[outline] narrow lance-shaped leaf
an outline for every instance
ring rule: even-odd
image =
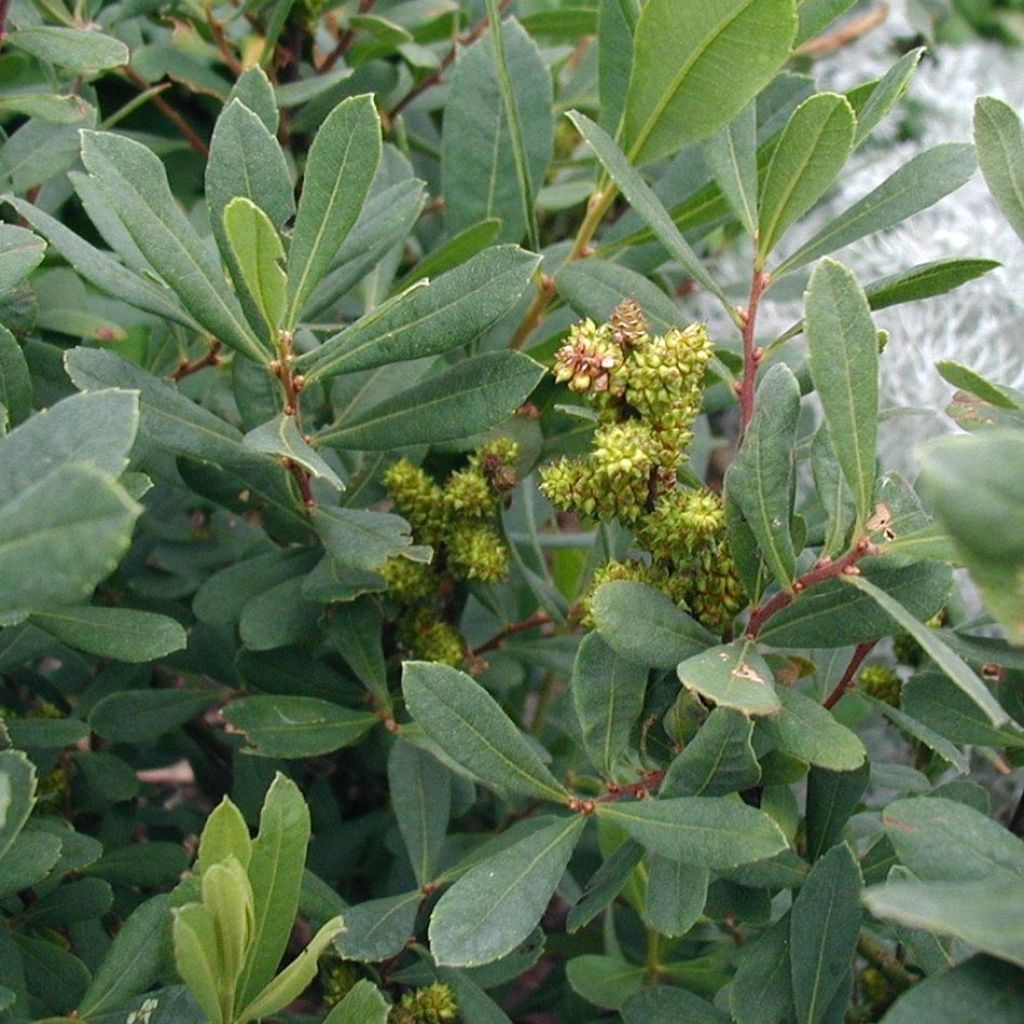
[[[720,286],[715,282],[682,234],[667,210],[612,138],[605,131],[579,111],[570,111],[567,115],[593,150],[604,168],[630,204],[672,256],[679,261],[687,272],[707,290],[719,299],[730,315],[734,315],[734,307]]]
[[[415,661],[404,664],[402,685],[408,709],[416,720],[447,755],[485,783],[509,791],[563,803],[568,797],[567,791],[552,775],[537,754],[491,696],[477,683],[463,672],[441,665]]]
[[[633,63],[624,117],[624,143],[631,162],[642,165],[671,154],[686,144],[707,138],[732,119],[766,86],[789,56],[797,25],[794,0],[721,0],[713,5],[700,0],[648,0],[637,25]]]
[[[288,300],[284,323],[286,329],[293,329],[312,290],[329,269],[336,252],[355,223],[368,193],[380,159],[382,145],[379,122],[372,95],[350,97],[338,105],[321,126],[310,150],[288,258]]]
[[[671,763],[659,791],[659,797],[699,796],[722,796],[754,786],[760,779],[761,771],[751,742],[753,727],[751,719],[739,711],[729,708],[715,708],[697,734]]]
[[[33,623],[72,647],[105,657],[131,663],[149,662],[185,647],[187,642],[186,632],[179,623],[168,616],[126,608],[112,608],[97,606],[78,606],[56,610],[35,611],[31,617]]]
[[[981,169],[993,198],[1015,232],[1024,242],[1024,127],[1019,116],[1004,101],[988,96],[977,100],[975,108],[975,137]]]
[[[338,491],[344,490],[343,481],[325,459],[308,444],[300,432],[294,417],[282,413],[273,420],[249,432],[242,441],[246,447],[285,459],[303,467],[315,477],[323,480]]]
[[[598,0],[598,93],[600,101],[600,124],[609,134],[616,136],[622,118],[633,59],[633,40],[640,9],[639,0]]]
[[[903,96],[920,62],[926,51],[925,47],[917,47],[903,55],[886,73],[878,82],[865,104],[858,112],[857,125],[854,141],[855,149],[868,139],[873,130]]]
[[[961,658],[954,653],[939,637],[936,633],[918,620],[901,604],[883,590],[861,576],[844,577],[844,582],[867,594],[881,606],[889,615],[921,645],[925,652],[950,679],[980,707],[994,726],[1003,726],[1009,721],[1009,716],[985,685]]]
[[[8,852],[27,820],[35,803],[36,775],[35,767],[25,754],[19,751],[5,750],[0,752],[0,859]]]
[[[791,224],[813,206],[835,180],[852,151],[855,120],[854,111],[845,97],[832,93],[819,93],[807,100],[793,113],[775,149],[761,189],[758,234],[758,267],[763,267],[765,260]]]
[[[805,297],[807,335],[809,347],[811,376],[822,404],[836,456],[853,495],[857,512],[856,532],[861,529],[870,513],[875,474],[878,409],[878,341],[866,296],[852,273],[839,263],[825,258],[815,270]]]
[[[246,287],[255,300],[273,340],[283,313],[286,279],[281,264],[285,254],[281,239],[266,214],[247,198],[235,197],[224,210],[224,228],[231,249]]]
[[[400,740],[393,746],[388,759],[388,779],[392,804],[417,882],[421,886],[433,881],[447,831],[451,801],[451,776],[441,763],[427,752]]]
[[[757,230],[758,214],[757,135],[757,117],[756,104],[750,103],[727,125],[704,144],[704,155],[715,179],[748,234],[753,236]]]
[[[974,148],[967,144],[945,143],[917,155],[855,204],[833,219],[772,272],[775,279],[864,237],[894,226],[916,213],[929,207],[964,184],[976,170]],[[873,301],[872,308],[879,308]]]
[[[755,412],[740,452],[729,468],[725,483],[728,494],[737,505],[756,537],[764,560],[781,586],[791,588],[796,572],[796,557],[790,527],[794,464],[793,450],[800,410],[800,389],[798,381],[788,366],[779,362],[767,372],[757,390]]]
[[[118,39],[83,27],[34,26],[18,30],[6,36],[6,42],[33,55],[43,61],[57,65],[73,73],[86,74],[127,64],[130,58],[129,48]]]
[[[269,362],[268,350],[258,341],[245,321],[237,300],[226,286],[222,270],[181,210],[170,191],[165,170],[159,158],[145,146],[126,137],[104,132],[82,132],[82,159],[104,201],[114,212],[134,243],[195,319],[217,338],[255,361]]]
[[[357,711],[321,699],[304,696],[281,697],[276,695],[246,697],[235,700],[224,707],[222,714],[236,731],[243,732],[253,747],[249,752],[265,756],[284,758],[309,757],[331,753],[354,742],[377,723],[377,717],[368,711]]]
[[[749,715],[771,715],[777,713],[781,706],[774,687],[771,670],[758,652],[756,643],[743,639],[730,644],[712,648],[679,664],[677,674],[684,687],[697,693],[720,706],[735,708]]]

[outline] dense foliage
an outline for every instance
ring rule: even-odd
[[[879,386],[888,347],[915,344],[877,329],[872,311],[942,297],[995,268],[984,250],[862,282],[832,254],[939,202],[981,168],[996,204],[1024,242],[1024,126],[998,98],[978,101],[975,138],[922,151],[845,211],[810,225],[853,154],[900,105],[924,51],[908,47],[885,75],[842,94],[816,88],[814,59],[846,60],[834,19],[864,14],[852,0],[304,0],[0,2],[0,176],[0,915],[0,1023],[245,1024],[265,1018],[372,1024],[622,1021],[626,1024],[837,1024],[858,1021],[1020,1024],[1024,1012],[1024,464],[1024,395],[952,361],[934,368],[957,389],[949,411],[962,431],[922,447],[914,483],[878,464]],[[803,293],[803,317],[778,336],[763,327],[768,303]],[[741,254],[749,276],[739,283],[721,273],[723,251]],[[952,6],[921,3],[924,35]]]

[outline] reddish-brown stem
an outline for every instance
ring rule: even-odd
[[[792,603],[798,595],[811,587],[823,582],[841,577],[844,574],[858,574],[857,563],[864,557],[878,553],[878,549],[867,537],[863,537],[848,553],[838,560],[826,559],[821,560],[810,570],[795,581],[791,590],[781,590],[752,612],[746,633],[748,638],[755,639],[766,622],[773,616]]]
[[[513,350],[518,350],[523,344],[540,321],[556,290],[555,280],[547,274],[539,274],[537,293],[523,320],[510,340],[509,347]]]
[[[205,158],[209,158],[209,148],[206,143],[177,111],[160,95],[155,95],[151,98],[153,103],[167,119],[174,125],[190,147]],[[129,66],[124,66],[120,72],[141,91],[145,92],[151,88],[151,84]]]
[[[754,413],[757,372],[762,353],[755,346],[756,327],[757,317],[761,299],[770,282],[770,276],[764,270],[754,269],[749,302],[743,318],[743,329],[742,333],[744,362],[743,376],[739,386],[739,395],[741,411],[740,445],[745,435]]]
[[[470,658],[477,658],[482,654],[499,648],[511,637],[538,627],[548,624],[552,621],[550,615],[543,611],[538,611],[525,620],[509,625],[494,636],[469,653]]]
[[[628,798],[638,799],[644,797],[652,790],[657,788],[661,783],[666,773],[661,770],[654,770],[645,774],[638,782],[624,785],[609,784],[605,794],[594,799],[594,803],[609,803]]]
[[[233,49],[225,33],[223,24],[214,17],[211,8],[207,8],[206,15],[207,23],[222,59],[230,71],[237,77],[243,73],[243,67],[237,55]]]
[[[0,0],[0,48],[2,48],[3,42],[6,37],[6,24],[8,16],[10,4],[10,0]]]
[[[173,380],[177,381],[208,366],[217,366],[221,360],[220,354],[221,344],[220,340],[212,340],[208,353],[194,360],[183,359],[171,376]]]
[[[857,646],[843,675],[833,690],[823,702],[823,706],[827,709],[833,708],[853,685],[857,671],[863,662],[876,645],[878,641],[870,641]]]
[[[318,70],[321,74],[331,70],[340,58],[346,54],[354,41],[355,31],[350,27],[343,32],[334,50],[326,58]],[[374,7],[376,0],[360,0],[357,13],[361,15],[369,12]]]
[[[439,69],[416,84],[388,113],[387,124],[400,114],[416,99],[431,88],[441,83],[447,70],[456,58],[459,47],[467,47],[484,35],[488,27],[488,20],[485,16],[460,38],[442,58]],[[511,5],[512,0],[500,0],[499,9],[503,12]]]

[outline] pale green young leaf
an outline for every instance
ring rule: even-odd
[[[861,766],[867,754],[857,735],[836,720],[831,713],[816,701],[795,690],[781,688],[778,695],[783,707],[777,716],[762,721],[759,727],[774,743],[777,749],[812,764],[837,771],[849,771]]]
[[[223,271],[172,196],[163,164],[149,148],[122,135],[82,131],[82,158],[97,191],[144,256],[193,317],[222,342],[257,362],[269,362],[269,350],[260,343],[245,320],[237,300],[226,286]]]
[[[816,1024],[824,1020],[829,1003],[851,970],[861,926],[862,912],[859,905],[862,882],[856,859],[849,847],[839,844],[817,862],[801,888],[790,915],[790,959],[794,1006],[799,1024]]]
[[[624,114],[624,146],[632,164],[642,165],[676,152],[682,145],[706,139],[727,123],[767,85],[788,58],[797,26],[794,0],[725,0],[711,5],[701,0],[648,0],[636,28],[634,59]]]
[[[659,790],[660,798],[688,796],[722,796],[756,786],[762,774],[752,743],[753,723],[745,714],[732,708],[722,707],[714,709],[695,736],[671,762]]]
[[[819,93],[804,102],[792,115],[775,149],[760,190],[757,247],[759,267],[763,267],[766,258],[773,250],[789,226],[811,208],[834,182],[852,151],[856,117],[846,97],[832,93]]]
[[[490,247],[460,266],[386,304],[386,308],[374,310],[296,362],[296,369],[307,377],[307,381],[374,368],[386,364],[440,354],[475,340],[515,304],[528,286],[540,259],[514,246]]]
[[[318,960],[333,940],[344,928],[342,916],[337,916],[323,925],[302,952],[247,1005],[236,1015],[235,1024],[243,1024],[273,1015],[299,997],[316,976]]]
[[[219,960],[218,982],[224,990],[233,990],[244,963],[245,954],[251,939],[253,916],[253,895],[244,868],[232,854],[203,872],[201,880],[202,903],[212,919]]]
[[[328,427],[316,437],[317,443],[337,448],[379,451],[464,438],[485,431],[510,415],[526,400],[545,373],[544,368],[521,352],[491,352],[460,362],[449,369],[395,395],[349,420],[344,420]]]
[[[929,629],[899,602],[883,590],[862,576],[844,577],[844,583],[865,593],[875,601],[919,644],[940,670],[960,688],[985,714],[989,721],[997,727],[1005,725],[1009,720],[1009,716],[985,685],[966,663],[941,640],[936,631]]]
[[[474,868],[456,882],[442,897],[432,913],[429,932],[432,953],[439,964],[460,967],[470,967],[492,962],[509,953],[530,934],[543,914],[564,872],[586,822],[583,815],[573,815],[535,832]]]
[[[50,608],[87,599],[97,584],[114,570],[129,544],[133,525],[141,510],[109,476],[88,466],[64,465],[29,487],[0,509],[0,576],[5,582],[0,595],[0,612],[37,608]]]
[[[334,1007],[324,1020],[324,1024],[387,1024],[390,1005],[377,987],[366,978],[357,982],[338,1005]]]
[[[203,905],[194,903],[173,910],[173,938],[175,965],[179,975],[184,981],[210,1024],[231,1024],[225,1020],[220,987],[220,963],[212,917]]]
[[[288,259],[288,301],[283,327],[290,330],[298,323],[304,305],[312,290],[328,271],[337,251],[356,222],[367,196],[381,157],[380,123],[371,94],[349,98],[338,104],[321,126],[310,149]]]
[[[239,980],[236,1004],[244,1007],[265,987],[276,972],[291,933],[297,909],[310,827],[309,811],[298,786],[279,772],[269,788],[261,813],[259,834],[253,843],[248,873],[253,892],[254,906],[253,938],[248,953],[246,966]]]
[[[994,97],[986,96],[976,100],[974,130],[979,162],[988,187],[997,205],[1020,238],[1024,242],[1024,127],[1019,116],[1004,102]]]
[[[830,221],[772,272],[775,279],[862,238],[893,227],[914,214],[928,208],[963,185],[973,174],[977,166],[973,147],[965,144],[945,143],[919,154],[902,166],[864,197]],[[874,284],[867,289],[872,308],[881,308],[872,295]]]
[[[150,662],[185,647],[187,642],[185,630],[176,620],[164,615],[132,609],[95,606],[75,606],[66,608],[34,611],[29,620],[67,645],[99,656],[132,663]]]
[[[35,803],[36,777],[36,768],[25,754],[19,751],[3,750],[0,754],[0,859],[6,854],[22,829]]]
[[[422,886],[433,880],[447,832],[451,803],[451,776],[445,767],[427,752],[399,739],[392,748],[388,758],[388,781],[392,806],[418,883]]]
[[[836,457],[853,495],[857,512],[855,531],[860,531],[870,514],[875,475],[878,408],[878,340],[866,296],[852,273],[839,263],[825,258],[814,270],[805,298],[807,339],[809,347],[811,376],[823,407]]]
[[[344,491],[344,483],[327,461],[309,445],[298,428],[295,418],[282,412],[274,419],[246,433],[243,443],[248,448],[284,459],[303,467],[315,478],[323,480],[336,490]]]
[[[757,539],[762,556],[778,583],[787,590],[791,587],[796,574],[796,554],[790,528],[794,479],[794,447],[800,410],[800,386],[794,374],[784,363],[778,363],[765,374],[757,390],[755,411],[739,453],[728,469],[725,480],[726,491],[737,506]]]
[[[261,695],[236,699],[224,707],[222,714],[235,730],[242,732],[251,745],[249,752],[268,757],[287,758],[308,757],[329,754],[356,741],[377,723],[378,719],[370,712],[353,710],[318,698],[303,696]]]
[[[604,168],[635,211],[669,252],[695,280],[720,300],[731,316],[734,311],[732,304],[721,287],[712,277],[684,237],[667,210],[610,135],[579,111],[570,111],[567,115],[590,146]]]
[[[284,307],[286,279],[281,263],[285,255],[281,239],[267,215],[247,198],[237,197],[229,202],[223,212],[224,229],[230,250],[246,288],[255,301],[272,338],[276,337],[276,330],[281,321]]]
[[[758,217],[757,118],[756,103],[751,103],[723,128],[704,143],[704,156],[719,187],[748,234],[753,237],[757,231]]]
[[[606,778],[611,777],[619,759],[628,746],[630,735],[642,711],[647,685],[647,668],[618,654],[606,644],[598,633],[590,633],[580,644],[574,664],[571,685],[575,710],[582,732],[584,748],[599,772]]]
[[[710,869],[727,869],[773,856],[786,848],[786,839],[772,819],[760,811],[728,798],[702,797],[679,798],[598,804],[596,813],[602,818],[621,827],[650,851],[667,858]]]
[[[584,954],[575,957],[566,964],[566,979],[573,992],[589,1003],[610,1010],[618,1010],[628,997],[642,990],[644,982],[644,968],[624,959],[622,955]]]
[[[402,686],[409,712],[448,756],[484,783],[505,790],[561,803],[566,801],[568,793],[544,765],[536,751],[526,740],[491,695],[466,674],[446,666],[419,661],[404,663]]]
[[[752,641],[744,639],[713,648],[681,662],[677,667],[677,674],[684,687],[700,695],[718,706],[735,708],[748,715],[774,715],[780,710],[781,704],[775,689],[771,671]]]
[[[247,868],[251,858],[252,846],[248,826],[238,807],[226,795],[206,820],[200,839],[195,869],[200,875],[208,868],[224,860],[229,856],[235,857],[243,869]]]

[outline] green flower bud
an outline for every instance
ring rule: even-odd
[[[450,520],[483,520],[494,515],[497,497],[483,473],[476,469],[468,468],[453,473],[448,477],[443,490],[444,509]]]
[[[609,391],[611,372],[622,363],[622,353],[612,340],[610,329],[605,325],[599,327],[588,319],[573,327],[566,342],[555,356],[553,371],[556,383],[565,384],[572,390],[582,394],[595,394]]]
[[[509,437],[500,437],[481,446],[470,460],[471,468],[478,469],[497,493],[503,494],[513,489],[518,484],[518,475],[516,466],[519,456],[519,445]]]
[[[726,629],[747,603],[747,596],[733,560],[729,552],[727,542],[724,538],[702,551],[694,566],[687,598],[694,615],[700,623],[713,632],[720,633]]]
[[[458,668],[462,665],[466,648],[465,642],[458,630],[430,608],[420,608],[405,615],[398,625],[398,642],[416,658],[436,662]]]
[[[378,571],[387,581],[389,593],[402,602],[411,603],[425,599],[435,593],[440,582],[437,572],[431,565],[400,557],[396,557],[388,560]]]
[[[441,490],[428,474],[407,459],[401,459],[388,467],[383,476],[384,485],[395,504],[397,511],[409,521],[419,543],[435,543],[444,525],[443,495]]]
[[[359,980],[359,975],[354,965],[342,961],[336,960],[320,973],[324,992],[324,1001],[328,1006],[333,1007],[340,1003]]]
[[[662,493],[657,500],[652,511],[641,520],[637,533],[638,539],[658,560],[680,562],[685,560],[710,544],[724,537],[726,529],[724,505],[720,496],[705,488],[694,490],[673,490]]]
[[[511,557],[508,547],[495,528],[485,525],[467,525],[456,528],[447,538],[447,566],[456,578],[492,583],[498,582],[506,576],[509,570]]]
[[[457,1019],[459,1008],[452,991],[448,985],[437,982],[430,985],[405,994],[398,1005],[392,1010],[390,1024],[447,1024]]]
[[[648,324],[645,316],[639,304],[633,299],[629,298],[620,303],[613,311],[609,321],[609,327],[613,341],[623,349],[633,348],[647,339]]]
[[[673,579],[663,569],[634,560],[622,561],[611,560],[605,563],[597,569],[586,592],[577,605],[576,615],[583,626],[592,628],[595,624],[592,615],[593,598],[600,586],[606,583],[623,580],[642,583],[660,590],[685,609],[685,604],[682,600],[682,581]]]
[[[900,704],[902,681],[894,669],[881,663],[873,663],[862,668],[857,676],[857,683],[865,692],[891,706],[898,708]]]

